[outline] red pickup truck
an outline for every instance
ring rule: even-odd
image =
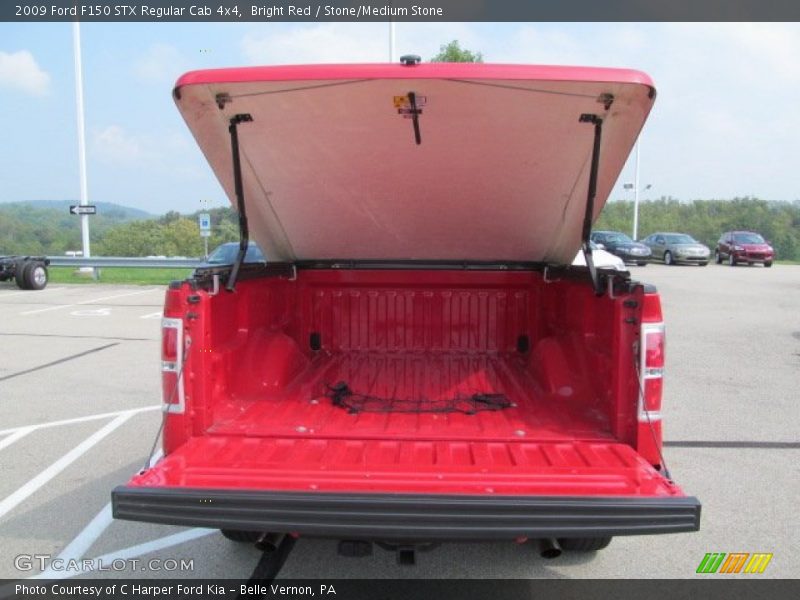
[[[113,513],[119,519],[220,528],[232,540],[287,534],[410,546],[447,540],[547,540],[549,549],[598,550],[614,536],[694,531],[699,528],[700,504],[674,483],[663,462],[661,405],[665,339],[659,297],[654,287],[631,280],[629,273],[594,266],[588,237],[654,102],[655,88],[646,74],[632,70],[477,64],[419,64],[261,67],[198,71],[183,75],[174,89],[175,102],[240,217],[241,247],[233,265],[199,269],[191,279],[168,286],[162,327],[163,457],[113,492]],[[242,264],[251,237],[264,249],[268,264]],[[568,266],[582,247],[587,266]]]

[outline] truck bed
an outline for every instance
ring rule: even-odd
[[[700,506],[663,474],[653,442],[660,436],[659,423],[651,430],[637,421],[636,339],[640,321],[660,316],[638,286],[630,296],[596,297],[584,280],[546,280],[535,272],[334,270],[300,269],[293,278],[266,277],[238,282],[236,293],[213,294],[185,285],[172,287],[164,312],[191,342],[186,359],[185,398],[166,419],[163,459],[114,492],[114,515],[119,518],[184,525],[314,535],[344,539],[409,540],[498,539],[597,536],[697,530]],[[460,413],[438,410],[475,394],[497,394],[504,402],[483,411],[459,404]],[[330,389],[342,381],[352,393],[345,406],[335,404]],[[162,347],[174,361],[181,335],[166,333]],[[187,306],[187,320],[174,319]],[[165,394],[175,389],[166,378]]]
[[[463,440],[489,442],[604,440],[612,439],[604,412],[591,409],[592,403],[585,398],[576,399],[570,390],[561,390],[561,394],[545,393],[528,370],[526,358],[517,353],[499,354],[456,352],[373,352],[365,351],[320,355],[284,389],[257,394],[219,407],[208,433],[213,434],[312,439],[409,440]],[[461,412],[413,412],[413,403],[422,400],[429,406],[445,406],[449,400],[458,397],[466,398],[476,394],[502,394],[511,405],[497,410],[484,410],[469,414]],[[352,412],[333,403],[328,388],[338,382],[345,382],[354,393],[374,397],[382,412]]]

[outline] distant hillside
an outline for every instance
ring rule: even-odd
[[[121,220],[137,220],[155,218],[155,215],[140,209],[116,204],[109,202],[91,202],[89,203],[97,207],[98,214]],[[79,204],[79,200],[31,200],[27,201],[11,203],[28,206],[36,208],[47,208],[62,209],[68,212],[69,206]],[[9,205],[0,203],[0,208]]]
[[[53,255],[62,254],[68,250],[81,250],[80,218],[68,212],[69,205],[79,203],[71,200],[53,201],[43,200],[11,203],[0,203],[0,255],[9,254],[38,254]],[[90,233],[92,245],[102,239],[108,231],[114,227],[134,220],[153,219],[153,215],[141,210],[104,202],[96,203],[98,214],[91,217]]]

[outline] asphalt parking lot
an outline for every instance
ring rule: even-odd
[[[664,408],[666,459],[676,481],[703,502],[702,531],[688,534],[618,538],[604,551],[586,556],[565,554],[553,561],[540,558],[534,548],[510,543],[444,545],[419,557],[416,567],[398,566],[393,554],[377,549],[371,557],[358,559],[337,556],[335,542],[300,539],[281,572],[281,577],[614,578],[691,578],[706,552],[769,552],[775,555],[762,577],[795,577],[800,570],[800,555],[797,504],[800,493],[800,412],[797,406],[800,377],[800,266],[730,267],[711,265],[705,268],[652,265],[633,269],[634,277],[660,287],[668,335]],[[38,559],[18,558],[40,554],[68,558],[139,559],[139,565],[120,571],[61,573],[57,576],[248,578],[260,554],[255,549],[225,540],[215,531],[112,521],[109,492],[142,466],[153,442],[160,420],[159,331],[163,287],[53,284],[42,292],[23,292],[8,283],[0,286],[0,579],[40,574]],[[192,561],[190,570],[166,571],[181,560]]]

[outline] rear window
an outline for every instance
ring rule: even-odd
[[[673,244],[687,244],[698,243],[691,236],[684,234],[674,234],[665,236],[668,243]]]
[[[614,233],[612,234],[607,234],[605,237],[606,241],[619,244],[624,243],[633,243],[633,241],[630,237],[625,234],[619,233]]]
[[[234,263],[239,249],[239,245],[234,243],[229,244],[223,244],[213,251],[209,256],[207,262],[214,265],[225,265]],[[249,244],[246,254],[244,262],[249,263],[266,262],[264,255],[258,246],[254,244]]]

